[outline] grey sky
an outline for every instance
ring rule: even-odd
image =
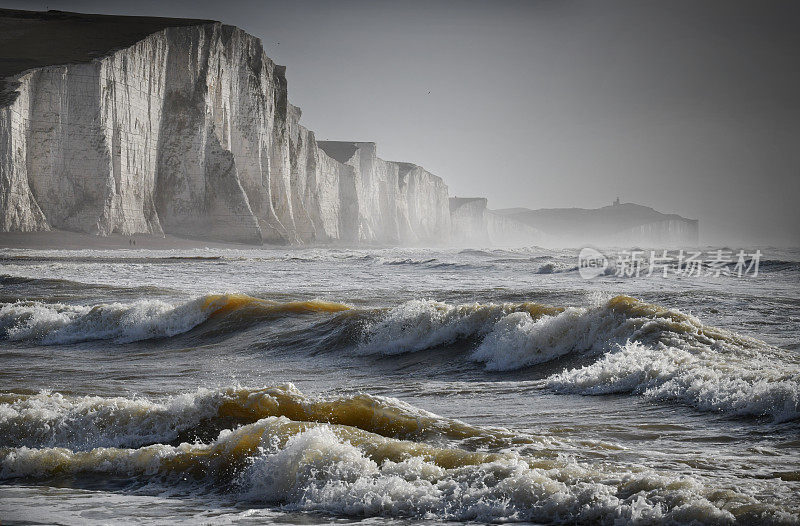
[[[241,27],[262,39],[268,55],[287,67],[290,100],[303,108],[303,123],[323,139],[376,141],[382,158],[418,163],[447,180],[453,196],[488,196],[491,207],[599,207],[617,197],[700,220],[702,242],[800,244],[800,2],[761,0],[643,0],[491,2],[381,1],[300,2],[246,1],[0,1],[2,7],[217,19]]]

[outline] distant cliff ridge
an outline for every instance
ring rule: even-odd
[[[89,15],[51,11],[43,12],[0,10],[0,232],[70,231],[105,235],[153,234],[257,244],[290,244],[325,243],[391,245],[510,245],[557,244],[573,235],[598,243],[617,239],[697,240],[697,222],[623,206],[611,213],[595,211],[488,210],[486,198],[450,198],[444,181],[416,164],[381,160],[373,142],[317,141],[313,132],[300,125],[301,110],[289,103],[285,70],[265,55],[260,40],[235,27],[205,20]]]
[[[537,228],[555,244],[562,245],[579,245],[589,243],[608,245],[619,245],[642,244],[656,246],[696,245],[699,241],[699,221],[672,214],[663,214],[652,208],[632,203],[621,203],[617,202],[612,205],[596,209],[565,208],[561,209],[541,209],[535,210],[520,208],[497,210],[496,213]]]

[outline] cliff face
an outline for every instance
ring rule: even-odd
[[[452,223],[452,241],[460,245],[501,246],[513,246],[550,244],[549,238],[539,230],[513,218],[500,214],[487,208],[488,200],[484,198],[449,198]]]
[[[675,246],[697,245],[699,241],[699,220],[680,218],[669,218],[636,226],[618,233],[613,238],[616,244],[622,245],[626,244],[660,246],[670,247]]]
[[[344,198],[341,229],[346,233],[345,239],[352,242],[390,244],[423,244],[450,239],[450,215],[448,207],[448,188],[440,178],[413,164],[386,161],[377,157],[375,143],[357,142],[320,141],[318,146],[328,155],[351,169],[347,177],[340,179],[340,195]]]
[[[487,208],[488,200],[484,198],[462,198],[454,197],[449,199],[449,205],[452,224],[452,232],[451,239],[455,244],[464,245],[474,244],[479,245],[490,245],[487,218]]]
[[[300,110],[289,104],[284,70],[265,55],[259,40],[239,29],[212,22],[172,26],[168,20],[148,26],[155,31],[131,44],[99,57],[73,63],[37,66],[14,75],[15,93],[5,87],[0,104],[0,231],[34,231],[52,228],[101,234],[168,233],[184,236],[253,243],[349,242],[399,244],[440,242],[448,239],[450,226],[446,184],[417,165],[379,160],[373,143],[349,143],[350,155],[330,154],[318,145],[313,133],[299,124]],[[77,15],[91,26],[92,16]]]

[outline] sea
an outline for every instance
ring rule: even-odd
[[[534,524],[800,524],[800,250],[760,247],[744,268],[735,269],[737,247],[706,247],[700,264],[688,270],[678,249],[669,252],[663,267],[622,268],[630,249],[599,249],[613,263],[590,276],[581,265],[579,249],[286,248],[149,250],[133,248],[106,250],[0,249],[0,524],[338,524],[519,523]],[[734,254],[731,266],[714,265],[710,254]]]

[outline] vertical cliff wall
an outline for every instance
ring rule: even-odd
[[[364,142],[319,141],[318,146],[330,157],[352,169],[347,177],[341,181],[340,194],[345,202],[340,206],[349,208],[343,213],[343,229],[347,234],[346,238],[355,242],[385,244],[427,244],[446,241],[450,238],[450,215],[448,201],[448,188],[440,178],[413,164],[383,160],[377,156],[375,143]]]
[[[685,246],[694,246],[699,244],[699,221],[685,218],[668,218],[663,220],[647,223],[633,227],[613,235],[613,242],[622,245],[628,244],[664,247]]]
[[[451,215],[452,227],[451,238],[454,244],[463,245],[488,245],[490,242],[486,215],[488,200],[484,198],[462,198],[454,197],[449,199],[449,207]]]
[[[487,207],[489,201],[485,198],[453,198],[448,199],[452,222],[451,240],[457,245],[502,246],[517,246],[550,244],[551,239],[539,230],[515,219],[497,213]]]
[[[288,103],[285,71],[266,56],[258,39],[235,27],[204,21],[174,25],[161,19],[137,19],[141,27],[126,38],[137,38],[149,27],[154,31],[123,47],[111,34],[104,36],[106,44],[121,47],[96,57],[72,57],[69,64],[37,65],[6,78],[0,102],[0,231],[29,231],[59,229],[100,234],[169,233],[182,236],[252,243],[289,243],[330,242],[396,244],[434,243],[447,241],[450,229],[447,189],[441,179],[412,164],[385,161],[377,157],[374,143],[352,143],[351,155],[330,154],[318,146],[313,133],[299,124],[301,111]],[[128,18],[41,14],[35,21],[5,10],[4,24],[42,23],[45,31],[84,23],[88,32],[96,24]]]

